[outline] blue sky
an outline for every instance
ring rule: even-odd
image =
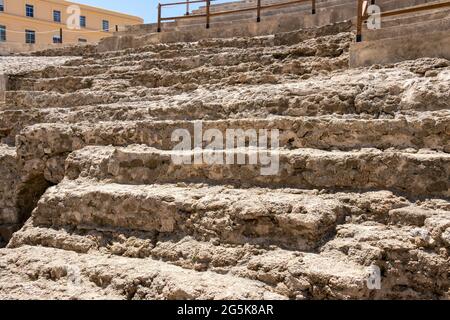
[[[157,6],[159,2],[163,3],[178,2],[185,0],[160,0],[162,1],[154,0],[70,0],[74,2],[85,4],[121,12],[142,17],[146,23],[155,22],[157,18]],[[183,15],[185,11],[185,6],[177,6],[175,7],[167,7],[163,9],[163,16]],[[213,3],[217,3],[237,1],[238,0],[218,0]],[[194,8],[203,4],[192,4],[191,7]]]

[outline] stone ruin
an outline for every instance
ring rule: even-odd
[[[354,24],[354,1],[318,0],[317,18],[305,18],[311,14],[307,5],[267,13],[256,30],[238,15],[212,23],[209,32],[195,24],[177,21],[163,25],[166,31],[155,33],[152,25],[142,26],[105,40],[97,46],[74,47],[0,58],[0,68],[6,82],[0,107],[0,246],[0,299],[381,299],[449,299],[450,203],[450,60],[438,55],[359,67],[349,65],[355,35]],[[171,161],[177,142],[170,138],[177,128],[191,133],[200,120],[204,130],[255,129],[279,129],[279,171],[277,175],[260,175],[261,164],[176,164]],[[421,25],[445,23],[450,11],[441,10],[421,16]],[[395,17],[387,23],[414,30],[411,17]],[[380,34],[370,31],[365,46],[380,43]],[[379,271],[379,287],[372,286],[371,275]],[[379,30],[389,42],[397,36]],[[295,14],[302,22],[286,24]],[[378,1],[381,5],[394,6],[395,1]],[[186,153],[194,157],[195,149]]]

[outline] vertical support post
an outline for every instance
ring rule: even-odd
[[[260,22],[261,20],[260,16],[261,10],[261,0],[257,0],[257,22]]]
[[[312,0],[312,14],[315,14],[316,12],[316,1],[314,0]]]
[[[210,0],[206,0],[206,28],[209,29],[210,25]]]
[[[63,41],[63,32],[61,27],[60,29],[60,42],[62,45]]]
[[[362,40],[362,34],[363,12],[362,14],[363,6],[363,0],[358,0],[357,7],[357,27],[356,42],[361,42]]]
[[[158,6],[158,17],[157,28],[157,32],[161,32],[161,3],[159,3]]]
[[[186,3],[186,15],[187,15],[191,14],[189,13],[190,9],[189,7],[190,5],[189,1],[191,0],[187,0]]]

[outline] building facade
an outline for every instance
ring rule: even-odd
[[[144,20],[138,17],[62,0],[0,0],[0,53],[39,50],[63,44],[86,43],[98,42],[102,38],[112,35],[114,31],[122,29],[126,25],[142,24]]]

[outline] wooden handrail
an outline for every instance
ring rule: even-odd
[[[450,1],[446,1],[444,2],[436,2],[423,4],[410,7],[383,12],[380,13],[380,18],[388,17],[418,12],[439,9],[446,7],[450,7]],[[357,29],[356,42],[362,42],[362,26],[364,22],[369,18],[367,11],[367,6],[366,6],[364,10],[364,3],[367,5],[367,0],[357,0],[358,2],[357,11],[358,9],[357,16]],[[371,4],[375,4],[375,0],[371,0]]]
[[[294,0],[296,1],[292,1],[281,3],[266,5],[261,5],[260,10],[265,9],[282,7],[305,2],[312,1],[310,0]],[[252,8],[235,9],[237,10],[224,11],[214,12],[209,15],[213,16],[218,16],[230,14],[245,12],[251,11],[255,11],[255,7],[250,7]]]
[[[206,28],[208,29],[210,26],[210,0],[207,0],[206,7]]]
[[[162,7],[167,6],[173,6],[185,4],[201,3],[205,3],[208,1],[206,0],[195,0],[191,1],[186,1],[170,3],[162,4],[160,2],[160,4]]]
[[[261,10],[266,9],[282,7],[311,1],[312,5],[312,14],[315,14],[315,0],[299,0],[289,1],[285,2],[266,5],[261,5],[261,0],[257,0],[257,5],[254,7],[232,10],[227,11],[211,12],[210,10],[211,2],[215,0],[196,0],[192,1],[185,1],[172,3],[162,4],[158,4],[158,22],[157,31],[161,33],[161,22],[165,21],[183,19],[190,19],[197,18],[206,17],[206,28],[210,28],[210,18],[216,16],[238,13],[253,11],[256,11],[257,15],[256,21],[259,22],[261,21]],[[187,5],[193,3],[206,3],[205,14],[190,14],[186,13],[186,15],[182,16],[166,17],[162,18],[162,7],[167,6],[182,5],[186,4]]]
[[[449,7],[450,5],[450,0],[445,2],[429,3],[407,8],[399,9],[394,10],[385,12],[381,12],[381,17],[386,17],[404,14],[416,12],[425,11],[444,8],[445,7]]]

